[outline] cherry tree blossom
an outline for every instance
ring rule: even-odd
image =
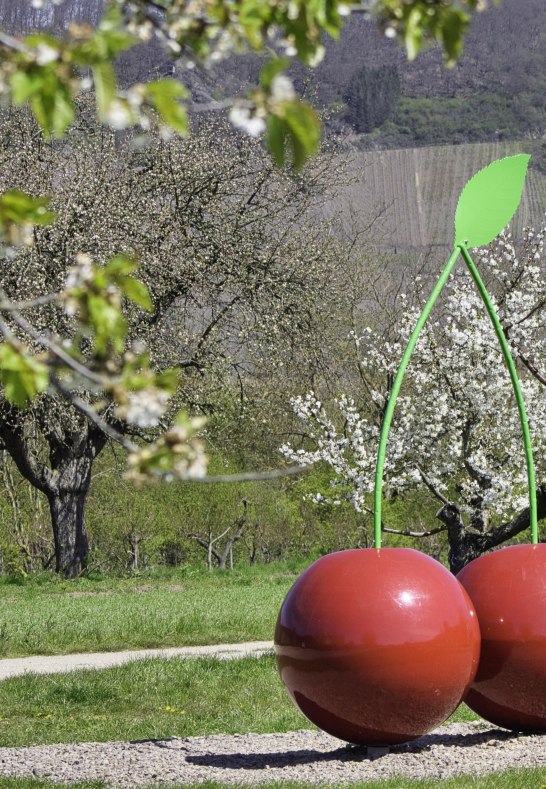
[[[389,439],[385,468],[384,494],[389,497],[421,486],[442,504],[437,516],[449,539],[451,568],[455,571],[477,555],[518,534],[528,526],[526,476],[521,427],[510,382],[490,320],[467,271],[460,266],[448,281],[442,303],[431,317],[418,342],[398,402]],[[369,326],[351,334],[358,353],[365,408],[358,409],[349,394],[338,397],[334,417],[312,392],[294,399],[293,410],[304,424],[312,449],[286,444],[280,449],[286,458],[301,463],[328,462],[334,473],[330,501],[346,499],[359,511],[370,512],[379,431],[392,380],[420,310],[407,295],[402,295],[403,310],[391,338],[384,340]],[[537,231],[527,229],[519,246],[506,231],[489,247],[476,252],[477,265],[486,277],[513,353],[519,365],[538,474],[546,474],[546,347],[544,343],[546,324],[546,284],[544,280],[544,241],[546,227]],[[538,488],[539,517],[546,515],[546,487]],[[416,284],[422,295],[426,289],[418,276]],[[404,533],[419,536],[409,528]]]

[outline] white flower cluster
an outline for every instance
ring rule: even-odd
[[[521,427],[510,380],[493,327],[468,272],[460,265],[448,281],[443,300],[429,320],[417,344],[396,407],[385,464],[385,489],[386,495],[423,484],[423,476],[440,493],[456,500],[461,509],[471,515],[482,512],[504,518],[526,505],[526,472]],[[359,511],[371,506],[379,429],[382,413],[388,394],[387,382],[393,380],[405,346],[421,310],[407,307],[400,316],[394,336],[387,342],[368,327],[352,338],[361,356],[360,367],[369,384],[367,388],[368,410],[359,415],[352,400],[343,396],[336,401],[339,414],[335,421],[328,416],[313,393],[293,400],[294,411],[303,422],[314,450],[295,449],[288,443],[280,451],[291,461],[306,463],[324,461],[332,467],[335,475],[331,499],[348,498]],[[546,473],[546,275],[544,255],[545,227],[538,232],[525,230],[522,244],[516,248],[510,234],[503,234],[492,246],[477,253],[476,262],[489,287],[518,367],[531,430],[538,473]],[[336,428],[337,421],[344,426],[342,432]]]
[[[147,387],[143,389],[129,393],[127,402],[116,409],[117,415],[126,420],[129,424],[133,424],[141,428],[150,428],[157,427],[166,410],[169,400],[169,396],[165,391],[155,387]]]

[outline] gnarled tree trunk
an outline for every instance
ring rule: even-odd
[[[50,509],[54,541],[56,571],[68,578],[74,578],[84,569],[88,555],[88,542],[85,521],[85,506],[90,484],[93,461],[104,447],[107,439],[103,432],[82,420],[76,423],[68,419],[64,420],[51,412],[47,413],[48,419],[41,427],[40,436],[37,440],[36,427],[39,421],[34,417],[25,418],[22,413],[5,406],[0,417],[0,439],[24,477],[47,497]],[[40,454],[40,444],[45,444],[48,450],[48,463]]]
[[[470,525],[466,525],[463,521],[459,507],[452,503],[448,503],[441,508],[437,515],[438,519],[446,525],[448,534],[450,571],[455,574],[471,561],[476,558],[518,535],[530,526],[529,508],[525,509],[511,520],[494,527],[484,530],[482,526],[483,520],[474,518]],[[537,490],[537,511],[539,520],[546,517],[546,485],[542,485]]]

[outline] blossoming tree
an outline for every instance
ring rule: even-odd
[[[385,492],[391,496],[420,486],[441,504],[437,517],[441,524],[433,532],[447,532],[450,566],[455,573],[470,560],[522,532],[530,523],[526,500],[526,477],[520,425],[507,375],[491,324],[468,273],[458,269],[448,284],[442,305],[419,339],[396,410],[387,450]],[[391,384],[408,338],[420,312],[405,295],[396,333],[386,341],[368,327],[351,335],[358,350],[361,396],[366,408],[357,409],[354,400],[344,394],[337,401],[338,418],[331,417],[312,392],[293,401],[294,412],[304,424],[313,448],[297,448],[289,443],[280,449],[286,458],[302,463],[327,462],[334,472],[330,500],[348,499],[357,510],[370,513],[379,431]],[[503,234],[492,246],[477,253],[481,272],[487,272],[504,329],[522,372],[522,382],[539,474],[546,475],[546,349],[543,342],[546,325],[546,288],[543,277],[545,227],[537,233],[526,229],[521,248],[517,248],[509,234]],[[537,495],[540,518],[546,516],[546,485],[540,486]],[[424,536],[431,533],[409,529],[403,533],[409,536]]]
[[[23,398],[4,369],[4,396],[0,398],[0,438],[25,478],[47,497],[51,512],[58,570],[69,575],[78,574],[86,559],[85,503],[94,461],[110,437],[127,450],[131,478],[199,478],[205,473],[206,459],[203,444],[190,434],[205,414],[219,420],[227,399],[233,411],[251,408],[251,391],[260,387],[261,376],[274,376],[277,365],[305,373],[315,339],[322,334],[325,292],[334,293],[342,267],[331,239],[316,227],[315,215],[329,177],[328,156],[318,158],[298,178],[276,169],[256,140],[235,137],[224,122],[204,126],[188,140],[153,138],[144,149],[135,148],[130,137],[123,141],[88,117],[88,122],[70,131],[60,143],[41,142],[34,123],[26,112],[12,110],[0,120],[0,143],[3,159],[0,186],[26,187],[37,193],[49,192],[57,222],[34,230],[32,245],[19,248],[4,261],[0,279],[5,297],[19,308],[6,314],[1,325],[15,343],[30,335],[36,366],[47,352],[60,364],[51,368],[48,387],[39,388],[31,402]],[[94,333],[79,320],[82,309],[96,325]],[[0,359],[9,371],[8,343],[0,348]],[[134,258],[141,260],[139,280],[133,279]],[[179,408],[193,414],[192,422],[176,415]]]
[[[0,285],[0,375],[5,403],[2,419],[3,442],[25,476],[48,495],[54,524],[65,525],[56,532],[57,568],[70,575],[78,573],[86,552],[83,507],[92,462],[108,437],[116,439],[129,451],[135,475],[186,478],[203,475],[203,453],[195,436],[203,422],[174,410],[164,433],[144,449],[128,439],[125,424],[141,426],[158,420],[177,387],[177,374],[157,370],[152,362],[153,348],[145,343],[132,347],[131,315],[139,310],[151,312],[150,326],[163,302],[156,290],[166,283],[159,268],[144,282],[135,276],[137,262],[122,250],[97,242],[92,256],[88,247],[68,243],[55,250],[48,249],[48,240],[59,238],[48,196],[13,177],[0,197],[0,241],[8,272]],[[93,86],[96,116],[115,131],[137,126],[145,134],[157,126],[163,134],[188,134],[188,92],[180,80],[162,79],[121,89],[117,84],[113,62],[120,53],[156,35],[185,68],[213,62],[246,47],[267,55],[258,84],[247,97],[229,103],[232,122],[254,136],[263,134],[272,157],[279,166],[289,160],[297,171],[319,147],[320,124],[312,108],[298,98],[284,72],[293,57],[311,66],[322,57],[324,34],[337,37],[354,2],[286,0],[202,1],[181,4],[176,0],[109,0],[98,26],[73,24],[62,39],[42,31],[19,37],[0,29],[0,91],[12,104],[29,106],[41,130],[29,132],[36,150],[63,137],[70,128],[85,128],[86,118],[77,113],[77,95]],[[411,58],[425,41],[440,40],[449,62],[456,58],[471,14],[485,5],[479,0],[447,1],[433,7],[424,0],[378,0],[372,6],[385,30],[403,40]],[[36,452],[26,452],[27,424],[49,440],[49,464],[39,463]],[[85,214],[94,207],[92,187],[85,198],[62,206],[85,225]],[[215,338],[217,322],[214,317],[205,329],[198,354]],[[236,287],[232,305],[223,305],[222,317],[243,313]],[[21,257],[41,264],[32,277],[22,281],[30,269],[20,265]],[[33,419],[19,418],[31,400],[38,403]],[[49,397],[57,410],[53,426],[48,409],[42,407]],[[191,282],[198,282],[202,271],[198,265],[187,273]],[[65,402],[75,409],[75,420],[63,418]],[[109,221],[111,207],[105,197],[99,207]],[[68,143],[56,151],[69,158],[74,152]],[[198,370],[201,362],[192,355],[188,364]],[[32,0],[33,7],[42,7],[48,0]],[[140,229],[151,226],[145,218]]]

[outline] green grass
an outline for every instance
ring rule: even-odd
[[[10,746],[64,742],[155,739],[206,735],[218,733],[281,732],[313,727],[292,704],[278,676],[272,656],[231,661],[210,659],[172,660],[159,659],[140,661],[101,671],[80,671],[67,674],[16,677],[0,682],[0,746]],[[463,705],[455,714],[453,720],[471,720],[476,716]]]
[[[295,564],[269,565],[226,572],[204,572],[191,568],[162,573],[159,577],[88,579],[66,582],[45,575],[19,584],[0,582],[0,656],[5,657],[39,654],[64,654],[78,652],[194,645],[272,639],[278,610],[289,588],[305,565],[300,562]]]
[[[546,779],[543,769],[522,769],[482,776],[465,776],[439,781],[435,779],[415,780],[396,778],[384,781],[358,782],[350,784],[336,784],[337,789],[435,789],[439,786],[443,789],[543,789]],[[66,784],[56,784],[41,779],[19,778],[0,778],[0,789],[66,789]],[[288,781],[282,782],[260,784],[260,789],[320,789],[320,785],[314,785]],[[184,785],[184,789],[233,789],[234,784],[224,784],[219,782],[207,781],[202,783]],[[105,789],[106,784],[100,781],[71,784],[72,789]],[[181,789],[182,785],[174,786],[171,789]]]
[[[40,676],[31,675],[9,679],[0,683],[0,746],[10,746],[62,742],[154,739],[220,733],[289,731],[306,725],[306,721],[291,703],[278,677],[272,656],[259,659],[250,658],[234,661],[220,661],[212,659],[182,660],[147,660],[99,671],[80,671],[69,674]]]

